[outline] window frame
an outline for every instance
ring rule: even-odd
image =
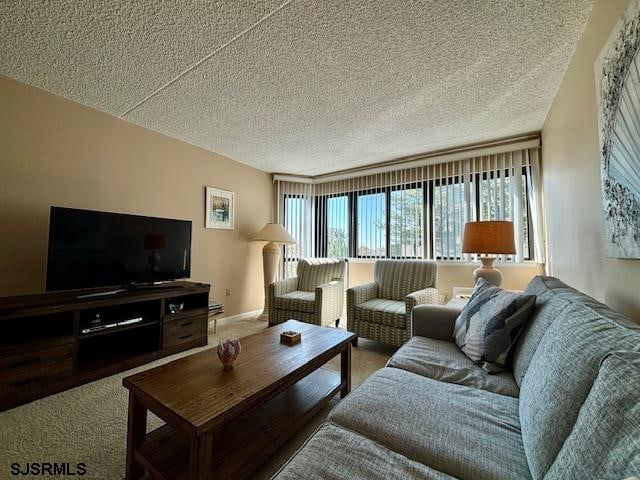
[[[377,187],[345,192],[317,195],[314,204],[316,214],[323,212],[321,228],[315,228],[315,255],[319,257],[326,257],[328,250],[328,239],[327,204],[329,198],[347,197],[348,258],[361,259],[377,259],[381,258],[396,259],[418,259],[427,258],[436,261],[446,261],[459,262],[464,260],[464,255],[452,257],[435,255],[435,240],[434,191],[436,186],[464,184],[466,176],[459,174],[433,179],[416,181],[403,184]],[[422,188],[422,256],[391,256],[391,192],[415,189]],[[358,198],[365,195],[384,194],[386,208],[385,229],[385,255],[359,255],[358,250]],[[524,196],[526,204],[526,216],[528,256],[523,256],[523,260],[530,261],[534,258],[534,233],[532,227],[531,205],[529,200],[530,178],[528,167],[522,166],[522,174],[524,181]],[[472,183],[475,187],[472,193],[476,206],[473,221],[479,221],[481,216],[481,180],[485,180],[495,178],[496,171],[471,173]],[[303,198],[303,195],[285,194],[285,219],[286,217],[286,198]],[[505,178],[510,176],[510,168],[504,168]],[[289,258],[285,256],[284,261],[298,261],[300,258]],[[430,223],[430,229],[425,227]],[[430,238],[426,238],[429,231]]]

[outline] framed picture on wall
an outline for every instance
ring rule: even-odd
[[[229,191],[207,186],[205,188],[206,192],[205,211],[205,224],[206,228],[219,229],[234,229],[235,211],[235,193]]]
[[[612,258],[631,258],[640,259],[640,154],[640,115],[639,111],[640,99],[640,0],[631,0],[624,16],[615,26],[595,63],[596,77],[596,96],[598,112],[605,238],[605,256]]]

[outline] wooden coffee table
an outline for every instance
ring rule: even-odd
[[[351,391],[351,342],[355,335],[345,331],[290,320],[284,323],[241,339],[242,351],[233,370],[223,371],[214,348],[182,358],[158,367],[124,378],[122,383],[129,391],[126,478],[139,480],[147,471],[153,479],[228,479],[243,478],[268,457],[339,392],[342,398]],[[287,330],[302,331],[302,341],[291,346],[280,342],[280,333]],[[166,421],[166,425],[146,434],[147,410]],[[322,367],[329,359],[341,354],[341,373]]]

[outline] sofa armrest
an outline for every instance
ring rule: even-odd
[[[352,287],[347,290],[347,301],[351,303],[352,306],[356,306],[367,301],[377,298],[378,292],[378,284],[375,282],[371,282],[369,283]]]
[[[454,323],[462,310],[445,306],[437,305],[418,305],[411,311],[411,336],[422,336],[440,340],[453,341]]]
[[[277,295],[280,295],[291,292],[296,290],[298,283],[298,277],[291,277],[281,280],[277,281],[269,285],[269,293],[271,298]]]
[[[332,281],[315,287],[315,291],[316,305],[315,303],[316,318],[319,319],[321,325],[325,325],[331,322],[334,322],[341,317],[344,303],[344,283],[341,281]]]
[[[407,314],[410,314],[413,308],[418,305],[431,304],[438,305],[442,303],[438,289],[429,287],[425,289],[414,292],[407,295],[405,300],[406,306],[406,310]]]

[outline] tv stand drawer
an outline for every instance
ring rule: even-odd
[[[33,372],[43,370],[54,375],[56,374],[70,372],[73,368],[73,362],[74,344],[69,344],[51,348],[33,351],[0,359],[0,383],[10,383],[16,378],[23,378]]]
[[[172,320],[164,323],[163,344],[163,348],[171,347],[199,339],[206,338],[207,334],[207,326],[208,322],[206,314],[192,317],[177,319]]]

